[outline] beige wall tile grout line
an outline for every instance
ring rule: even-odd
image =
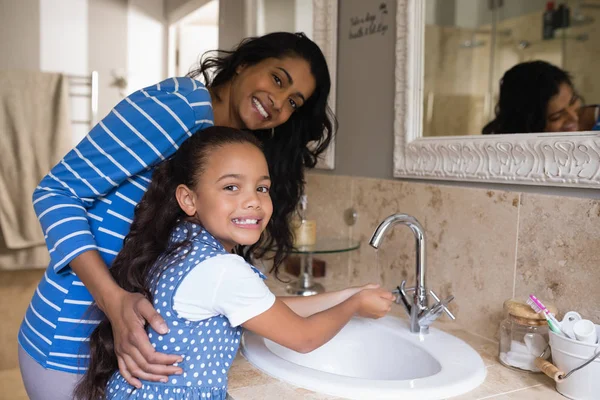
[[[518,251],[518,247],[520,230],[520,217],[521,205],[522,197],[523,193],[519,193],[518,198],[518,202],[517,221],[516,228],[515,253],[515,257],[513,269],[513,279],[512,298],[514,298],[516,294],[516,281],[517,269]]]

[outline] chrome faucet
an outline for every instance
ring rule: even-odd
[[[444,311],[451,319],[455,319],[454,315],[447,308],[448,303],[454,299],[452,295],[441,301],[433,291],[428,291],[437,302],[429,309],[428,304],[426,282],[426,245],[424,230],[420,224],[414,217],[404,214],[393,214],[382,221],[375,231],[370,241],[370,245],[376,249],[378,249],[382,239],[387,230],[397,224],[403,224],[409,227],[415,236],[416,241],[415,245],[416,251],[416,283],[414,287],[406,288],[406,281],[403,281],[394,292],[397,296],[396,302],[403,305],[410,318],[410,328],[411,332],[424,334],[428,333],[429,327]],[[406,293],[412,291],[413,293],[413,298],[410,303]]]

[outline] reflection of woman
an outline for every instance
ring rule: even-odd
[[[533,61],[518,64],[507,71],[500,82],[500,94],[498,103],[496,107],[496,118],[485,126],[482,131],[483,134],[500,134],[542,132],[570,132],[580,130],[579,121],[579,111],[581,107],[581,100],[575,92],[570,76],[567,72],[549,63],[542,61]]]
[[[171,157],[184,140],[213,124],[249,130],[262,142],[271,173],[273,189],[270,193],[276,210],[270,222],[281,240],[275,242],[272,235],[249,249],[247,254],[260,256],[273,247],[287,252],[292,246],[292,235],[288,221],[304,189],[304,168],[312,168],[331,140],[333,120],[328,114],[327,99],[330,88],[330,77],[324,56],[316,44],[302,34],[275,33],[261,37],[244,40],[233,52],[222,52],[205,60],[193,76],[203,75],[207,85],[190,78],[173,78],[134,93],[117,105],[42,181],[34,193],[34,204],[50,250],[51,263],[35,293],[23,321],[19,335],[19,359],[24,383],[31,400],[71,399],[71,388],[84,370],[89,353],[87,338],[101,318],[87,313],[88,307],[94,300],[111,322],[119,369],[130,384],[139,387],[142,380],[158,381],[183,371],[173,363],[180,361],[180,355],[159,353],[151,346],[144,328],[146,321],[158,332],[165,333],[168,329],[162,318],[142,294],[127,292],[115,283],[107,268],[120,250],[131,223],[135,207],[147,188],[154,166]],[[307,148],[309,142],[318,142],[316,148]],[[281,262],[282,254],[274,261]]]

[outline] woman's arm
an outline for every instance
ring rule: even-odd
[[[302,317],[307,317],[335,306],[343,302],[360,291],[366,289],[375,289],[380,286],[372,283],[361,287],[351,287],[338,291],[324,293],[311,296],[278,296],[277,298],[287,305],[292,311]]]
[[[166,381],[169,375],[182,373],[182,369],[171,365],[182,360],[179,355],[168,355],[156,352],[148,340],[144,325],[146,320],[158,333],[165,333],[169,330],[162,317],[155,310],[147,299],[141,294],[128,292],[120,288],[113,279],[107,267],[97,251],[88,251],[78,256],[70,262],[71,268],[88,289],[99,307],[111,322],[115,345],[115,352],[117,356],[120,372],[127,381],[134,386],[140,388],[141,384],[140,379],[155,381]]]
[[[33,194],[33,204],[47,241],[51,259],[50,267],[58,273],[66,273],[70,267],[84,284],[112,324],[117,355],[121,372],[131,384],[139,386],[141,382],[130,375],[149,380],[165,379],[167,375],[180,370],[166,365],[176,362],[180,357],[155,353],[143,329],[145,319],[159,332],[164,321],[148,301],[139,294],[128,293],[118,287],[108,272],[90,228],[88,209],[133,176],[169,157],[191,133],[211,124],[210,94],[197,82],[186,78],[166,81],[133,94],[120,103],[71,151],[52,170],[42,181]]]
[[[43,178],[33,194],[33,205],[43,230],[50,253],[50,266],[58,273],[67,272],[71,260],[87,250],[99,250],[90,228],[88,210],[108,194],[115,191],[125,182],[171,156],[182,142],[194,131],[208,126],[211,118],[210,96],[206,90],[191,90],[198,85],[186,78],[180,80],[176,85],[170,80],[134,93],[121,102],[72,150]],[[206,120],[198,120],[202,113],[196,108],[205,108]],[[116,232],[124,235],[128,232]]]
[[[390,309],[394,298],[393,294],[382,289],[367,289],[359,292],[340,303],[330,308],[307,317],[301,317],[293,311],[282,301],[277,299],[271,308],[261,314],[250,319],[244,323],[243,327],[252,331],[281,345],[302,353],[310,352],[326,343],[337,334],[342,327],[356,314],[363,317],[374,318],[379,318],[385,315]]]

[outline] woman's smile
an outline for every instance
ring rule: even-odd
[[[265,106],[255,97],[252,97],[252,102],[253,106],[262,119],[263,120],[267,120],[270,118],[271,114],[267,111]]]

